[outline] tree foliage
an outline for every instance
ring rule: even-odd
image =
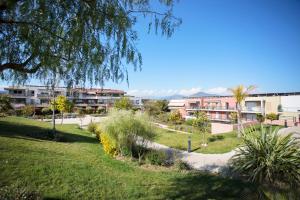
[[[27,117],[28,117],[33,115],[35,110],[33,106],[29,105],[25,105],[22,109],[22,114]]]
[[[259,113],[257,115],[256,113],[256,118],[258,122],[263,123],[265,120],[265,116]]]
[[[10,99],[9,96],[5,95],[0,95],[0,113],[5,113],[12,109],[13,109],[13,108],[10,103]]]
[[[237,113],[238,131],[238,136],[240,137],[243,130],[242,121],[241,122],[242,115],[241,111],[242,107],[242,103],[245,99],[250,93],[252,91],[256,88],[255,86],[251,85],[247,87],[246,87],[242,85],[239,85],[234,88],[229,88],[229,90],[233,95],[234,99],[235,98],[237,105]]]
[[[173,122],[175,124],[180,124],[182,122],[182,118],[181,114],[179,110],[174,110],[176,111],[172,111],[169,116],[169,120]]]
[[[165,112],[168,112],[169,111],[168,106],[168,101],[166,100],[157,100],[153,101],[149,101],[145,103],[144,104],[144,108],[147,113],[152,116],[156,116]]]
[[[275,113],[268,113],[270,114],[266,114],[266,119],[270,120],[271,122],[278,119],[278,115]]]
[[[28,1],[0,1],[0,24],[1,28],[0,35],[0,75],[2,79],[21,82],[29,78],[37,78],[43,80],[53,73],[57,74],[70,85],[87,81],[98,84],[103,84],[105,80],[119,81],[128,78],[126,65],[132,64],[135,70],[141,69],[142,57],[136,46],[138,39],[138,34],[134,26],[142,17],[149,21],[149,31],[154,30],[168,37],[172,35],[176,27],[181,24],[181,19],[174,17],[172,13],[174,4],[173,0],[159,0],[160,10],[153,10],[153,1],[145,0],[141,1],[123,0],[112,0],[106,1],[98,0],[50,1],[38,0]]]
[[[198,127],[201,132],[207,132],[209,128],[210,124],[210,121],[205,112],[197,112],[196,115],[196,119],[193,119],[193,123],[191,124],[195,127]]]
[[[115,108],[119,110],[129,110],[133,108],[133,105],[131,101],[128,97],[123,97],[121,98],[116,100],[114,104],[114,108]]]

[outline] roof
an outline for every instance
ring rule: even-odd
[[[90,94],[97,94],[95,93],[100,94],[123,94],[127,93],[121,90],[109,89],[92,88],[88,89],[82,88],[74,88],[76,89],[72,89],[72,91],[78,91]]]
[[[276,96],[293,96],[300,95],[300,92],[280,92],[276,93],[257,93],[247,95],[250,97],[259,97]],[[192,99],[209,98],[215,98],[213,97],[217,98],[228,97],[233,97],[233,95],[216,95],[214,96],[208,96],[194,97],[192,96],[188,97],[184,97],[187,99]]]
[[[169,107],[184,107],[185,105],[185,100],[170,100],[168,106]]]

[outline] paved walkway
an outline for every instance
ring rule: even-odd
[[[298,125],[297,127],[295,126],[293,127],[283,128],[278,131],[278,134],[282,135],[286,135],[292,133],[292,137],[293,137],[300,140],[300,128]]]
[[[232,151],[227,153],[221,154],[205,154],[193,152],[189,153],[186,151],[184,151],[168,147],[168,146],[163,145],[153,142],[149,142],[147,146],[152,149],[160,150],[164,150],[165,151],[170,155],[174,155],[174,154],[180,159],[186,162],[193,168],[199,170],[212,172],[217,173],[218,171],[219,173],[222,168],[227,166],[228,162],[233,155],[235,154],[235,150]]]
[[[81,125],[81,123],[83,127],[86,126],[91,122],[99,122],[103,121],[106,117],[95,117],[88,115],[87,115],[83,118],[64,118],[63,120],[63,124],[76,124]],[[57,124],[61,124],[61,119],[56,119],[55,122]],[[47,120],[50,122],[51,122],[51,119]]]
[[[163,129],[168,130],[174,132],[176,132],[186,134],[191,134],[193,133],[178,130],[172,129],[167,126],[169,125],[165,125],[160,123],[153,122],[155,123],[152,123]]]

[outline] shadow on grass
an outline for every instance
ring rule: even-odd
[[[192,174],[178,178],[174,179],[171,186],[169,190],[165,192],[165,199],[187,199],[191,200],[208,199],[258,199],[257,193],[257,189],[251,184],[236,180],[226,179],[218,176],[201,173],[192,173]]]
[[[94,138],[82,135],[59,131],[58,129],[56,132],[57,136],[55,140],[52,130],[49,128],[45,128],[37,126],[31,125],[14,123],[5,121],[0,121],[0,136],[10,137],[17,138],[22,138],[28,140],[46,140],[50,141],[67,142],[73,142],[92,143],[96,143],[98,142],[96,138]]]

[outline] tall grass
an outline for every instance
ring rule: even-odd
[[[150,121],[150,118],[146,115],[140,112],[133,113],[132,111],[120,110],[111,110],[107,118],[101,125],[102,131],[109,136],[109,137],[116,146],[117,153],[119,153],[122,155],[128,155],[128,154],[132,156],[135,152],[138,154],[139,160],[143,157],[144,151],[148,141],[152,141],[155,135]]]

